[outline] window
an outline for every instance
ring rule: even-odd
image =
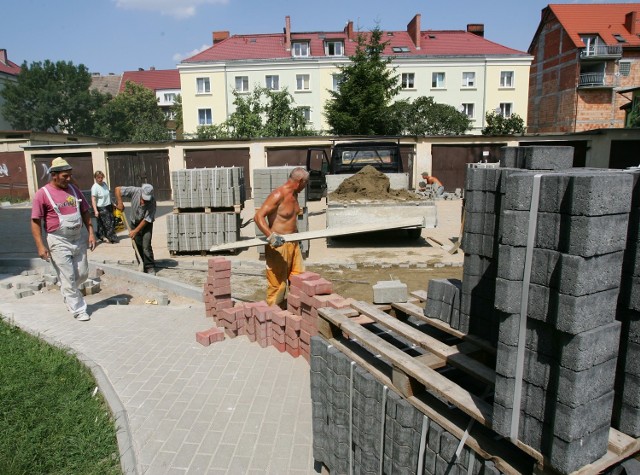
[[[606,49],[606,46],[599,36],[595,35],[590,35],[588,36],[581,36],[582,41],[585,45],[585,49],[582,55],[585,56],[592,56],[597,55],[602,53],[601,49]]]
[[[176,118],[176,114],[175,111],[171,110],[164,110],[165,119],[168,120],[173,120]]]
[[[410,51],[409,47],[405,46],[401,46],[399,47],[392,47],[393,52],[398,53],[406,53],[410,52]]]
[[[265,78],[266,88],[270,90],[275,90],[275,91],[279,90],[279,76],[277,75],[266,75]]]
[[[510,117],[512,114],[512,103],[500,103],[499,110],[500,115],[504,117]]]
[[[309,55],[309,43],[307,42],[294,42],[292,45],[292,55],[295,57],[308,57]]]
[[[308,74],[298,74],[300,75],[296,75],[296,90],[299,91],[306,91],[310,89],[309,81],[309,77],[310,78]]]
[[[463,72],[462,75],[462,87],[474,87],[475,85],[475,72]]]
[[[248,92],[249,90],[249,83],[248,76],[236,76],[235,79],[235,90],[239,92]]]
[[[613,36],[619,44],[620,43],[626,43],[626,40],[622,35],[618,34],[613,34]]]
[[[212,124],[212,113],[211,109],[198,109],[198,124],[199,126],[210,125]]]
[[[435,72],[433,73],[432,74],[432,88],[444,88],[445,86],[445,73],[443,72]]]
[[[344,52],[343,43],[340,41],[329,41],[325,43],[325,55],[330,56],[343,56]]]
[[[473,103],[463,103],[462,106],[462,111],[468,118],[473,119],[474,117],[475,108]]]
[[[502,71],[500,77],[500,87],[506,88],[510,88],[514,87],[513,84],[513,78],[514,74],[513,71]]]
[[[303,107],[299,107],[298,109],[303,115],[306,122],[309,123],[311,118],[310,113],[310,107],[306,106],[301,106]]]
[[[619,72],[621,76],[625,76],[626,77],[630,75],[631,63],[630,61],[620,61],[619,64]]]
[[[203,77],[205,78],[198,78],[196,79],[197,85],[197,94],[206,94],[211,92],[210,87],[210,81],[208,77]]]
[[[342,80],[342,76],[339,74],[333,74],[332,77],[332,90],[337,92],[340,88],[340,84]]]
[[[415,86],[415,74],[413,73],[403,73],[402,76],[402,88],[405,89],[413,89]]]
[[[174,102],[176,98],[176,94],[174,93],[164,93],[164,102],[167,103],[172,103]]]

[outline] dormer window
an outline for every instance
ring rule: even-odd
[[[292,53],[293,57],[308,57],[309,55],[309,43],[307,42],[294,42],[292,45]]]
[[[405,46],[401,46],[399,47],[392,47],[393,52],[398,53],[406,53],[410,52],[410,51],[409,47]]]
[[[344,49],[342,41],[326,41],[325,44],[325,55],[330,56],[344,56]]]

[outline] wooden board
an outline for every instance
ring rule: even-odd
[[[293,242],[337,236],[403,228],[421,227],[425,226],[425,217],[416,217],[383,223],[376,223],[336,228],[328,228],[320,230],[310,231],[283,235],[285,242]],[[267,244],[266,238],[255,238],[234,242],[211,247],[210,251],[215,252],[254,247]]]

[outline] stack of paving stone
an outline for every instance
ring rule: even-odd
[[[460,297],[462,286],[462,282],[457,279],[430,279],[428,286],[427,300],[424,311],[425,316],[438,319],[448,324],[453,328],[468,333],[468,319],[460,321]]]
[[[360,473],[364,474],[397,473],[436,475],[450,473],[501,474],[491,461],[485,460],[465,446],[457,457],[455,453],[460,443],[458,439],[411,405],[401,396],[375,380],[371,374],[357,365],[321,337],[314,336],[311,343],[311,381],[313,448],[313,458],[327,467],[330,473]]]
[[[176,212],[167,216],[167,244],[170,252],[198,252],[207,251],[213,246],[238,241],[240,236],[240,211],[244,205],[245,198],[244,169],[236,167],[224,168],[187,169],[172,172],[172,193]]]
[[[297,167],[291,166],[279,166],[259,169],[255,169],[253,173],[252,191],[254,202],[254,208],[258,210],[272,191],[281,186],[287,181],[292,170]],[[308,214],[306,190],[303,190],[298,196],[298,203],[303,213],[298,216],[297,223],[298,232],[305,232],[309,230]],[[304,240],[299,242],[301,251],[304,255],[308,255],[309,249],[309,240]],[[264,237],[264,234],[255,226],[256,237]],[[258,246],[258,252],[262,258],[264,255],[264,246]]]
[[[502,312],[497,353],[493,424],[499,434],[509,437],[515,411],[518,439],[548,457],[553,468],[562,473],[569,473],[602,457],[607,451],[614,393],[614,381],[621,325],[615,319],[631,198],[632,176],[622,171],[574,169],[552,173],[525,171],[512,174],[507,178],[495,295],[496,307]],[[531,215],[532,198],[538,202],[537,223],[533,244],[529,287],[523,289],[528,232]],[[522,378],[517,379],[518,345],[524,345]],[[525,341],[519,341],[520,318],[523,309],[526,328]],[[535,174],[541,174],[539,196],[532,193]],[[518,392],[521,400],[514,405]],[[528,306],[520,306],[524,298]]]
[[[222,257],[215,257],[208,260],[208,273],[206,282],[204,283],[203,296],[203,300],[205,304],[205,315],[210,318],[216,318],[219,311],[232,307],[233,303],[231,295],[231,261]]]
[[[616,317],[622,324],[620,347],[618,358],[618,369],[616,377],[616,394],[614,406],[614,422],[613,426],[622,432],[636,438],[640,436],[640,284],[640,169],[629,169],[634,181],[627,237],[627,244],[624,256],[619,302]]]

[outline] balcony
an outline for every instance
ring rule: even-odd
[[[580,58],[584,60],[595,59],[601,59],[605,58],[614,59],[622,57],[622,46],[618,45],[595,45],[587,48],[583,48],[580,53]]]
[[[580,74],[579,79],[578,88],[612,88],[613,86],[611,79],[611,75],[607,75],[606,73],[602,72],[590,73],[584,73]]]

